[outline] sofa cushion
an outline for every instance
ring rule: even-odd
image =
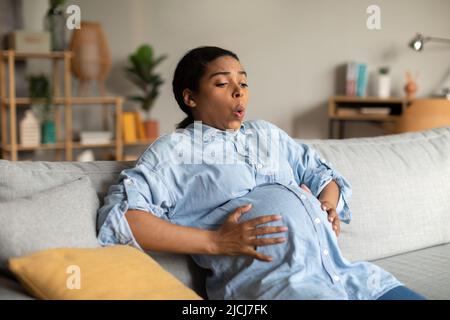
[[[14,162],[6,160],[0,160],[0,202],[31,195],[37,192],[52,188],[71,181],[81,176],[87,176],[91,181],[94,188],[97,193],[101,205],[110,186],[116,183],[122,170],[133,167],[136,161],[106,161],[84,162],[57,162],[35,161],[36,162],[24,161]],[[204,286],[205,276],[203,270],[195,265],[190,256],[181,254],[155,253],[151,253],[151,256],[167,270],[171,271],[186,285],[194,289],[203,296],[206,296]]]
[[[135,248],[128,246],[119,245],[94,249],[84,249],[68,248],[45,250],[23,257],[10,259],[10,268],[27,290],[34,296],[41,299],[187,299],[194,300],[201,299],[195,292],[185,286],[146,254]]]
[[[348,225],[342,224],[339,240],[344,256],[351,260],[370,260],[450,242],[450,149],[450,127],[443,127],[420,132],[415,132],[376,137],[339,140],[313,140],[305,141],[318,150],[320,154],[347,178],[353,188],[353,195],[350,201],[350,208],[353,214],[353,221]]]
[[[0,201],[7,201],[31,195],[37,192],[58,186],[74,180],[82,176],[87,176],[91,181],[92,185],[96,191],[101,204],[106,193],[110,185],[116,183],[120,172],[124,169],[134,165],[135,161],[124,161],[120,162],[112,161],[78,162],[57,162],[35,161],[24,161],[14,162],[6,160],[0,160]]]
[[[403,283],[410,288],[430,299],[450,299],[450,274],[449,270],[450,262],[450,244],[445,244],[411,252],[373,261],[376,264],[395,275]]]
[[[0,267],[6,268],[6,263],[9,258],[21,256],[32,252],[49,248],[62,247],[99,247],[96,237],[96,214],[99,204],[97,196],[87,177],[82,177],[72,182],[37,193],[30,196],[0,203]]]

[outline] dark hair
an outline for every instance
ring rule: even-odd
[[[195,121],[194,120],[191,108],[184,103],[183,92],[185,89],[189,89],[194,92],[198,91],[201,77],[204,75],[208,63],[222,56],[230,56],[239,61],[238,56],[234,53],[228,50],[212,46],[203,46],[191,50],[184,55],[178,63],[174,73],[172,84],[175,99],[183,112],[186,113],[187,117],[177,125],[177,128],[184,128]]]

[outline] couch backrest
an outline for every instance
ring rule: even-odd
[[[350,201],[350,207],[354,217],[349,225],[341,224],[342,233],[339,240],[344,256],[350,260],[371,260],[432,246],[450,242],[450,126],[425,131],[367,138],[358,138],[339,140],[298,140],[310,144],[344,176],[348,179],[352,187],[353,195]]]

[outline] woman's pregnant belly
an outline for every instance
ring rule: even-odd
[[[253,205],[250,211],[241,216],[241,221],[250,220],[264,215],[277,214],[282,216],[282,220],[265,224],[263,226],[288,226],[288,232],[284,233],[265,235],[260,237],[277,237],[284,236],[289,240],[284,243],[257,247],[257,251],[261,252],[272,257],[272,262],[263,262],[246,256],[234,257],[225,256],[193,255],[194,259],[200,266],[211,270],[214,274],[208,280],[209,292],[213,287],[217,296],[227,296],[227,290],[240,290],[250,281],[262,281],[266,283],[278,280],[283,277],[288,277],[294,273],[299,272],[308,265],[315,264],[320,264],[320,250],[317,236],[314,230],[317,216],[327,225],[326,212],[320,209],[320,203],[314,196],[298,188],[291,188],[278,184],[265,184],[257,187],[244,196],[229,201],[216,209],[201,219],[200,224],[203,228],[214,229],[220,227],[226,217],[238,207],[249,203]],[[332,232],[331,227],[324,225],[328,232]],[[306,211],[313,211],[312,215]],[[278,269],[281,272],[272,272]],[[216,291],[221,288],[222,292]]]

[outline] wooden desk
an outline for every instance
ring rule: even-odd
[[[417,99],[410,102],[404,110],[401,116],[396,123],[392,133],[399,133],[425,130],[439,127],[450,126],[450,99]]]
[[[346,121],[352,121],[378,123],[387,131],[391,131],[402,114],[408,102],[406,99],[398,98],[388,98],[384,99],[375,97],[358,97],[334,96],[329,98],[328,110],[329,128],[329,138],[331,139],[335,138],[335,127],[337,124],[338,135],[338,139],[343,139],[345,135],[345,125]],[[389,114],[365,114],[361,113],[361,108],[381,108],[379,107],[389,108]]]

